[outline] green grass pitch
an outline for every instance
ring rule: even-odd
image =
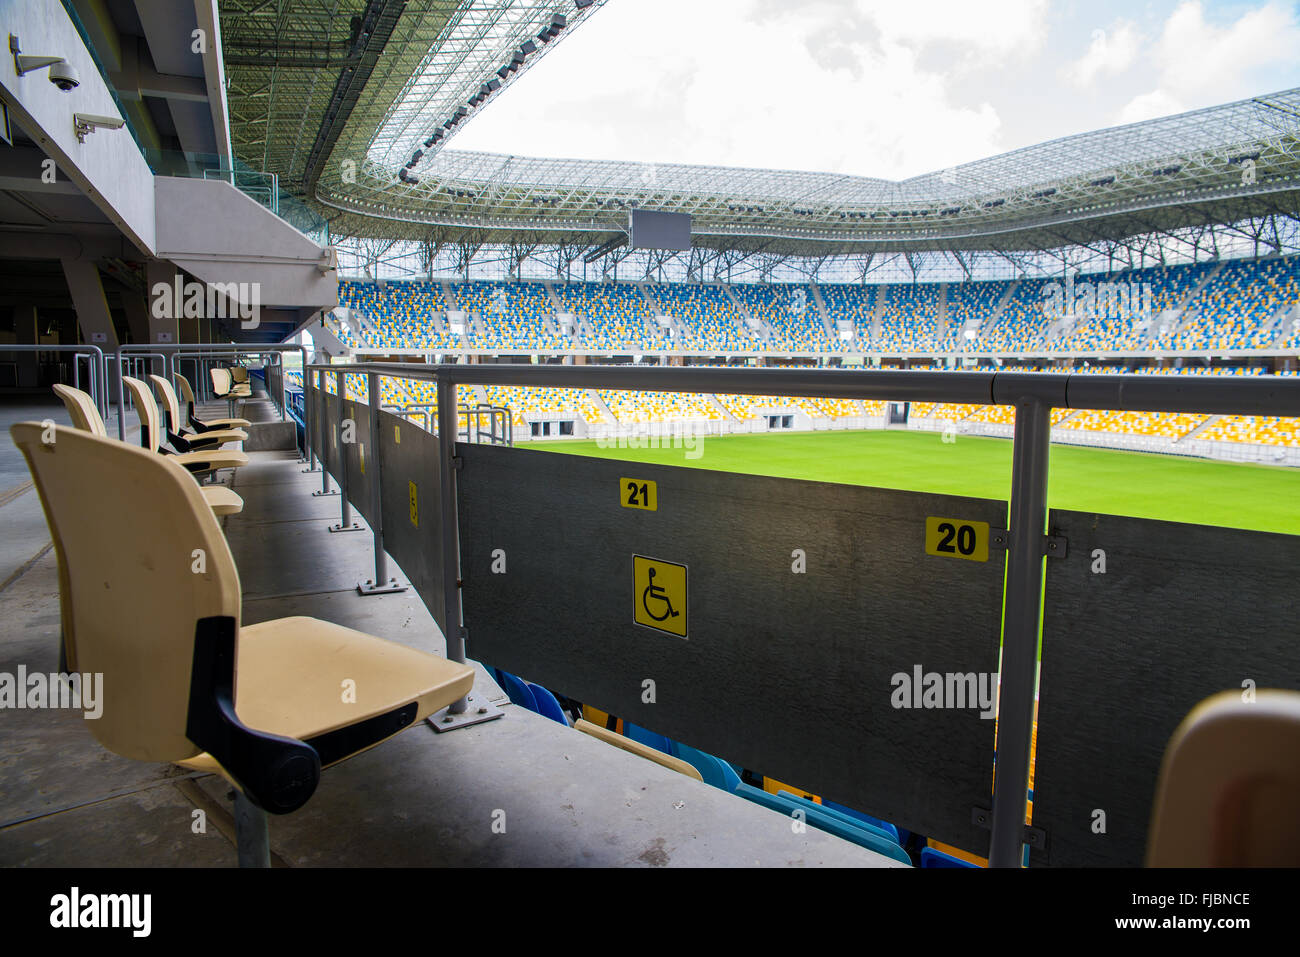
[[[523,443],[523,448],[780,477],[1009,500],[1012,448],[1009,440],[958,435],[955,442],[944,443],[938,433],[875,430],[869,431],[760,434],[700,438],[695,459],[684,448],[599,448],[593,439]],[[1190,523],[1300,534],[1300,470],[1053,444],[1050,459],[1049,506]]]

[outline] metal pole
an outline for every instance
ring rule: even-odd
[[[438,377],[436,384],[440,459],[439,477],[440,481],[441,536],[446,652],[448,660],[464,663],[465,654],[460,587],[460,559],[457,524],[456,477],[456,439],[458,430],[455,382],[444,375]],[[462,714],[469,703],[462,697],[448,708],[449,715]]]
[[[339,479],[340,515],[339,523],[327,529],[331,532],[340,532],[360,530],[360,525],[351,519],[347,473],[347,456],[343,447],[344,411],[346,396],[346,373],[337,369],[333,372],[336,389],[336,402],[339,436],[338,444],[340,473]]]
[[[997,752],[989,862],[992,867],[1021,867],[1037,678],[1037,654],[1046,545],[1045,532],[1050,441],[1050,405],[1037,398],[1023,398],[1016,403],[1009,541],[997,729]]]
[[[303,472],[312,472],[317,468],[315,459],[319,456],[319,451],[316,447],[312,437],[313,417],[308,391],[308,386],[310,374],[305,347],[299,346],[302,356],[303,416],[304,428],[304,458],[308,468]]]
[[[380,451],[380,399],[379,376],[376,372],[366,373],[370,415],[369,438],[371,453],[370,467],[371,501],[371,525],[374,543],[375,574],[373,580],[358,584],[358,592],[363,595],[381,594],[405,591],[407,587],[388,575],[383,537],[382,506],[382,465]]]
[[[119,440],[125,441],[125,401],[122,364],[123,360],[122,346],[119,346],[115,352],[117,379],[117,397],[118,407],[117,412]]]

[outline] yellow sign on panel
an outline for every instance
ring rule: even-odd
[[[395,440],[395,444],[400,444],[400,437],[401,433],[400,430],[400,426],[396,425],[394,426]]]
[[[634,621],[640,625],[683,638],[687,638],[688,569],[685,565],[634,555]]]
[[[411,524],[418,529],[418,496],[416,483],[409,481],[409,498],[410,518]]]
[[[932,516],[926,518],[925,554],[983,562],[989,561],[990,528],[989,523]]]
[[[620,504],[624,507],[653,511],[657,511],[657,484],[653,481],[628,478],[619,478],[620,494]]]
[[[365,447],[363,442],[358,445],[360,469],[361,474],[365,475]]]

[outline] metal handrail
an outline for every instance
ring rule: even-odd
[[[101,347],[89,344],[69,344],[57,345],[35,344],[0,344],[0,353],[7,352],[37,353],[42,352],[70,352],[74,354],[74,359],[84,355],[91,359],[90,368],[91,372],[90,393],[102,415],[107,415],[106,400],[108,378],[105,354]],[[95,363],[95,356],[99,361]]]
[[[120,345],[114,354],[117,359],[118,432],[121,439],[125,438],[124,404],[124,386],[121,380],[121,356],[133,354],[163,354],[166,377],[174,378],[176,360],[184,356],[194,355],[203,358],[231,356],[278,355],[283,369],[283,352],[297,352],[301,354],[304,379],[309,365],[307,347],[299,344],[262,344],[245,346],[237,343],[141,343]],[[316,469],[311,441],[310,410],[305,412],[304,429],[304,459],[310,472]],[[283,394],[280,401],[283,418]],[[105,383],[108,380],[105,362]]]
[[[418,365],[395,363],[361,363],[345,366],[318,364],[303,367],[332,371],[343,389],[340,371],[366,374],[376,409],[379,375],[437,383],[444,593],[448,658],[464,661],[457,524],[456,391],[457,383],[674,392],[694,392],[1015,406],[1015,416],[998,715],[998,772],[995,778],[989,863],[996,867],[1021,867],[1037,683],[1037,651],[1044,579],[1051,414],[1053,408],[1255,415],[1300,416],[1300,378],[1166,377],[1105,374],[608,366]],[[382,532],[376,527],[376,550],[382,550]]]

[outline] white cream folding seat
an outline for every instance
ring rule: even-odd
[[[210,374],[215,396],[227,399],[229,414],[234,416],[234,399],[250,397],[252,393],[250,384],[246,383],[240,384],[235,382],[230,369],[223,367],[211,367]]]
[[[183,431],[180,407],[175,391],[165,377],[151,374],[149,378],[161,403],[160,410],[165,417],[164,425],[166,429],[168,441],[177,451],[188,452],[217,446],[230,442],[244,441],[249,436],[242,428],[213,429],[200,433]]]
[[[61,384],[55,384],[52,389],[62,399],[76,428],[107,438],[107,430],[91,396],[83,391]],[[199,489],[215,515],[222,516],[240,513],[243,507],[242,497],[224,485],[205,485]]]
[[[181,397],[185,404],[183,422],[196,432],[200,433],[212,430],[221,430],[235,428],[244,428],[251,424],[249,420],[241,418],[220,418],[201,421],[195,417],[196,397],[190,382],[186,377],[178,372],[175,376],[175,380],[181,391]]]
[[[56,426],[53,441],[42,441],[49,427],[28,421],[9,430],[25,459],[66,563],[66,601],[76,636],[77,669],[103,675],[103,712],[86,727],[104,747],[124,757],[219,773],[237,789],[240,863],[269,864],[264,812],[289,813],[307,803],[317,786],[322,769],[370,748],[470,693],[474,668],[326,621],[295,617],[241,626],[241,588],[231,551],[198,486],[175,459],[70,428]],[[196,548],[206,555],[204,570],[196,573],[190,558]],[[347,681],[355,682],[356,701],[339,693]]]
[[[1148,867],[1300,867],[1300,700],[1300,693],[1291,690],[1259,689],[1246,701],[1241,688],[1216,694],[1202,702],[1183,720],[1168,744],[1158,780],[1147,849]]]
[[[170,457],[193,474],[209,474],[223,468],[232,468],[247,464],[250,459],[241,451],[215,449],[178,453],[162,447],[161,442],[162,431],[159,410],[147,386],[141,380],[124,376],[122,380],[130,391],[141,423],[141,446],[151,451]]]

